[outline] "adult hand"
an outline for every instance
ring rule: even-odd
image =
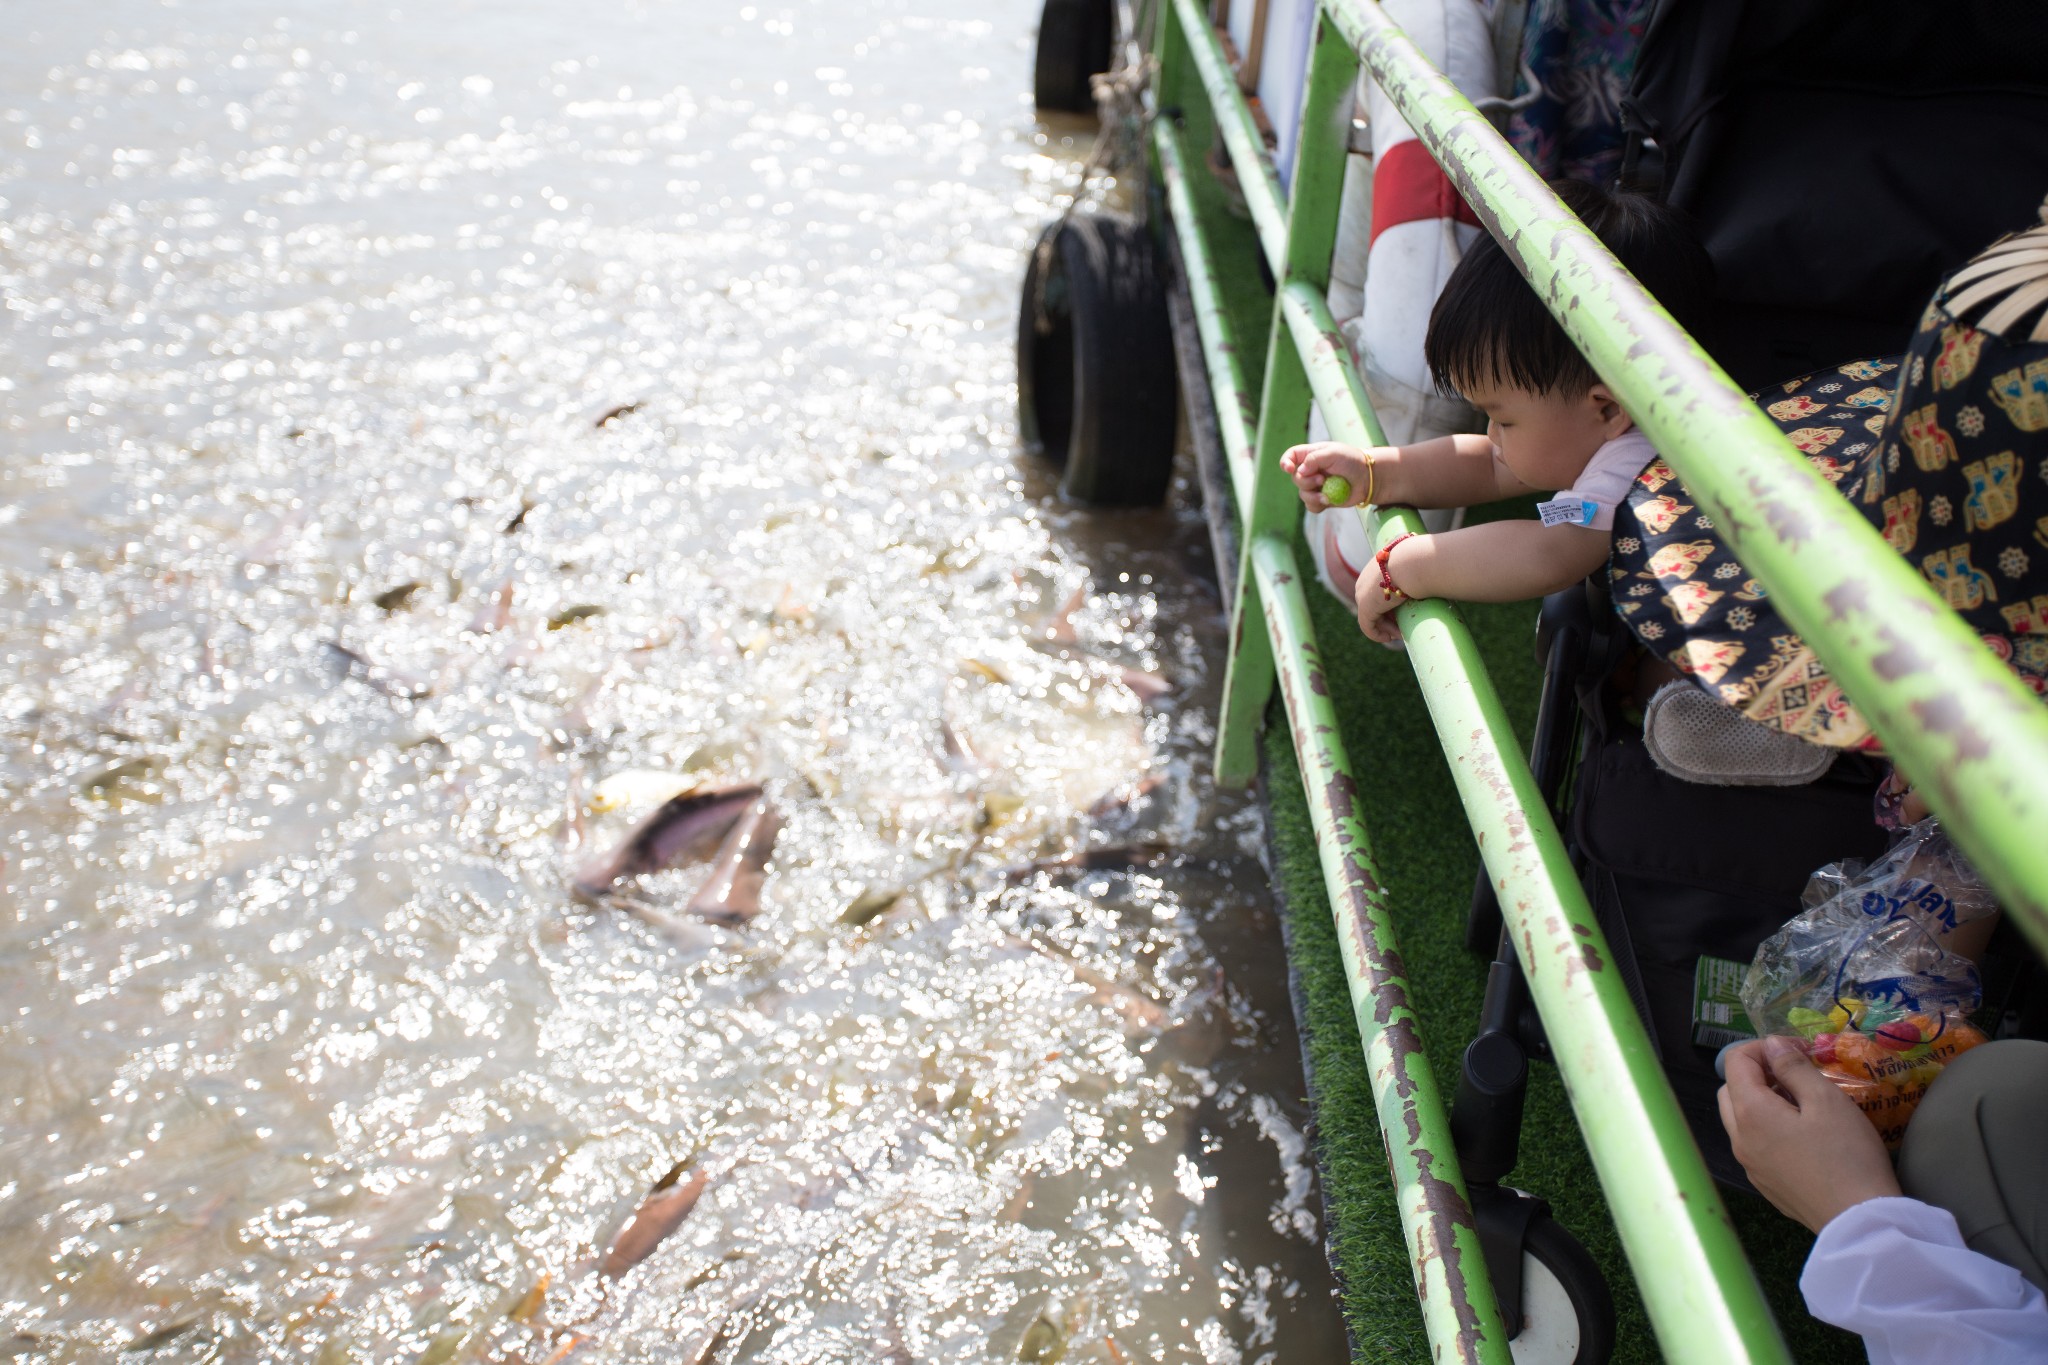
[[[1773,1037],[1731,1050],[1725,1064],[1726,1083],[1718,1095],[1720,1113],[1734,1152],[1758,1190],[1779,1210],[1817,1233],[1840,1212],[1869,1199],[1901,1194],[1891,1161],[1873,1125],[1853,1102],[1787,1038]]]

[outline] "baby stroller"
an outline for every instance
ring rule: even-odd
[[[1737,379],[1752,388],[1862,358],[1899,353],[1940,280],[1999,235],[2029,225],[2048,187],[2048,25],[1999,24],[2006,6],[1975,0],[1939,9],[1807,0],[1699,5],[1660,0],[1650,16],[1628,102],[1624,182],[1681,206],[1696,219],[1722,279],[1716,334],[1702,338]],[[1531,762],[1710,1171],[1728,1186],[1749,1188],[1718,1121],[1714,1059],[1720,1044],[1742,1035],[1699,1009],[1704,961],[1748,964],[1760,942],[1797,912],[1808,874],[1830,862],[1881,855],[1887,841],[1871,818],[1881,763],[1846,753],[1809,780],[1783,785],[1686,780],[1658,765],[1643,729],[1635,688],[1644,653],[1616,614],[1603,576],[1545,601],[1536,646],[1544,676]],[[1499,1184],[1514,1165],[1528,1060],[1546,1049],[1488,881],[1482,873],[1467,922],[1467,946],[1494,957],[1479,1034],[1466,1051],[1451,1121],[1504,1312],[1519,1299],[1520,1236],[1541,1203]],[[1996,940],[1986,964],[1986,998],[2009,1032],[2041,1036],[2033,954],[2009,931]]]

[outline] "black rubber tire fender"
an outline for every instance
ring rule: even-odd
[[[1034,68],[1034,100],[1038,110],[1077,113],[1091,112],[1096,108],[1089,78],[1110,68],[1114,44],[1115,24],[1113,0],[1044,0],[1038,32]]]
[[[1153,241],[1145,225],[1117,214],[1074,215],[1048,227],[1027,263],[1019,314],[1017,356],[1020,437],[1027,449],[1063,469],[1062,493],[1082,503],[1109,506],[1157,505],[1164,497],[1172,476],[1178,416],[1175,360],[1164,286]]]
[[[1041,232],[1027,258],[1021,289],[1015,348],[1020,442],[1026,453],[1063,468],[1071,439],[1073,336],[1064,272],[1056,260],[1059,238],[1066,229],[1065,220],[1055,220]]]

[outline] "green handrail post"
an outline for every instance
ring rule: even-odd
[[[1219,292],[1215,267],[1202,232],[1195,228],[1196,210],[1189,187],[1184,133],[1164,117],[1154,125],[1154,147],[1171,219],[1191,227],[1180,234],[1182,271],[1203,345],[1204,358],[1235,509],[1240,522],[1250,522],[1251,482],[1236,475],[1252,466],[1257,442],[1257,418],[1233,324]]]
[[[1254,425],[1237,376],[1237,360],[1186,184],[1186,153],[1179,130],[1162,120],[1153,138],[1182,250],[1196,321],[1218,398],[1249,428],[1242,458],[1231,458],[1231,478],[1249,535],[1239,572],[1235,628],[1218,766],[1230,778],[1250,780],[1258,726],[1278,675],[1304,773],[1354,1006],[1425,1327],[1439,1358],[1482,1365],[1509,1365],[1511,1356],[1450,1135],[1450,1122],[1423,1049],[1350,769],[1316,653],[1306,594],[1288,544],[1299,500],[1278,467],[1279,452],[1308,433],[1310,364],[1286,339],[1293,322],[1276,306],[1262,398]],[[1305,102],[1305,127],[1280,263],[1284,294],[1318,301],[1327,287],[1350,124],[1346,118],[1359,57],[1320,19]],[[1241,96],[1220,63],[1207,63],[1201,84],[1221,126],[1248,125]],[[1190,18],[1200,18],[1203,40],[1215,45],[1205,19],[1176,3],[1165,41],[1180,52]],[[1263,175],[1239,167],[1240,180],[1269,183],[1273,174],[1262,152]],[[1323,308],[1324,352],[1341,343]]]
[[[1386,900],[1311,623],[1302,579],[1290,543],[1278,534],[1254,538],[1246,555],[1259,580],[1266,624],[1278,646],[1279,674],[1358,1028],[1425,1326],[1438,1359],[1508,1365],[1512,1358],[1449,1128],[1448,1114],[1427,1059]]]
[[[1285,218],[1281,277],[1284,285],[1326,290],[1337,229],[1348,134],[1347,110],[1359,62],[1350,45],[1319,15],[1310,55],[1291,209]],[[1287,342],[1286,322],[1277,308],[1272,320],[1247,523],[1247,539],[1286,529],[1299,513],[1298,495],[1279,465],[1280,455],[1306,437],[1312,396],[1302,353]],[[1256,775],[1258,729],[1274,684],[1273,646],[1264,628],[1256,574],[1247,555],[1240,564],[1233,609],[1232,646],[1221,707],[1216,778],[1223,786],[1242,787]],[[1184,24],[1192,0],[1181,0]],[[1255,179],[1240,168],[1241,183]],[[1271,168],[1261,148],[1258,162]]]
[[[1288,203],[1270,156],[1266,155],[1263,139],[1242,96],[1234,93],[1238,85],[1218,39],[1199,0],[1172,0],[1178,28],[1215,116],[1217,126],[1237,174],[1245,203],[1275,274],[1280,274],[1287,254]],[[1216,92],[1227,87],[1234,94],[1232,99],[1216,99]]]

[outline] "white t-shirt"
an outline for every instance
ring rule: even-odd
[[[1914,1199],[1883,1196],[1853,1206],[1827,1223],[1812,1247],[1799,1285],[1812,1316],[1862,1336],[1871,1365],[2018,1365],[2022,1362],[2048,1362],[2048,1299],[2012,1267],[1968,1249],[1952,1213]]]
[[[1658,455],[1647,436],[1633,428],[1598,448],[1572,486],[1537,506],[1545,525],[1570,524],[1604,531],[1612,529],[1615,511],[1637,477]]]

